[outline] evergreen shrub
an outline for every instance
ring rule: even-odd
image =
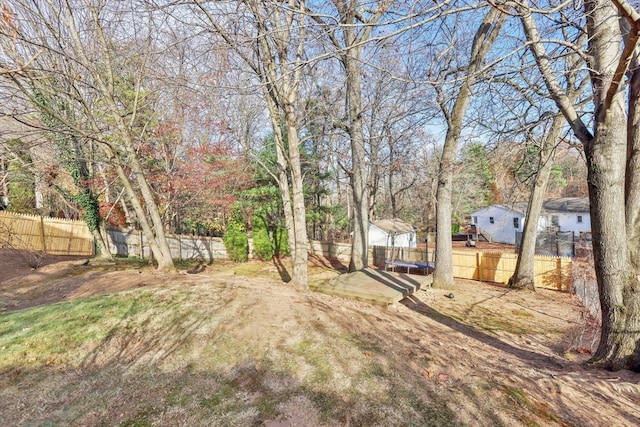
[[[228,222],[225,233],[223,237],[225,248],[230,259],[235,262],[246,262],[248,259],[249,248],[247,231],[240,214],[235,214],[232,219]]]

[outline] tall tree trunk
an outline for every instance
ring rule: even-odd
[[[369,212],[369,190],[367,184],[367,177],[366,152],[363,131],[361,97],[361,72],[359,64],[361,47],[349,47],[345,53],[343,60],[346,73],[346,81],[347,93],[346,102],[349,125],[349,132],[351,149],[352,171],[350,176],[354,203],[354,220],[352,244],[352,252],[349,267],[349,272],[359,271],[368,267],[368,234]],[[353,27],[348,27],[344,31],[348,46],[355,44],[355,34],[353,34]]]
[[[633,71],[630,78],[630,88],[628,97],[629,107],[627,131],[628,139],[627,151],[626,180],[625,185],[627,238],[629,247],[630,259],[633,264],[633,270],[637,276],[640,269],[640,68],[640,62],[636,56]]]
[[[391,218],[398,218],[397,205],[397,194],[394,190],[394,186],[396,173],[396,169],[395,165],[396,159],[393,141],[390,132],[384,132],[387,133],[389,154],[388,152],[389,160],[388,185],[389,198],[391,207]]]
[[[284,113],[287,118],[287,130],[289,149],[289,156],[291,168],[291,189],[292,189],[294,241],[292,257],[293,279],[294,284],[304,289],[308,289],[308,239],[306,225],[306,211],[304,201],[303,182],[297,132],[297,121],[295,118],[294,106],[290,104],[287,108],[288,112]]]
[[[110,252],[106,237],[104,233],[104,227],[100,226],[100,227],[92,231],[92,234],[97,245],[97,250],[95,255],[101,258],[112,258],[111,252]]]
[[[272,126],[274,133],[276,156],[278,167],[276,178],[280,191],[280,195],[283,205],[283,210],[288,240],[289,251],[292,257],[295,251],[295,231],[292,202],[291,197],[291,188],[289,174],[289,165],[286,159],[285,152],[286,148],[284,142],[281,125],[277,118],[279,118],[277,106],[273,103],[268,94],[265,94],[270,111],[270,115],[272,120]],[[295,276],[295,271],[292,275]]]
[[[536,174],[529,200],[526,214],[522,237],[519,249],[514,273],[510,278],[508,282],[508,287],[514,289],[522,289],[535,290],[534,272],[536,239],[538,231],[538,224],[551,168],[551,162],[548,158],[547,161],[542,163]]]
[[[583,13],[587,18],[587,31],[589,38],[590,77],[593,88],[595,111],[593,136],[589,131],[572,104],[570,98],[563,92],[555,75],[527,1],[521,1],[515,5],[532,50],[551,96],[584,146],[587,160],[594,261],[602,314],[601,341],[590,363],[600,364],[612,369],[632,369],[640,372],[640,280],[636,266],[637,258],[632,259],[630,254],[637,253],[634,246],[637,229],[627,228],[636,225],[639,202],[631,199],[630,189],[637,189],[636,136],[627,133],[628,122],[625,110],[623,91],[619,90],[622,79],[614,80],[615,73],[628,59],[620,56],[622,40],[619,21],[621,12],[636,25],[637,20],[624,9],[615,7],[625,2],[606,0],[585,0]],[[634,127],[637,113],[629,107],[629,117]],[[636,38],[630,46],[635,50]],[[627,242],[627,236],[631,236],[631,242]]]
[[[141,203],[136,192],[128,178],[126,173],[121,165],[117,164],[115,167],[119,179],[135,212],[145,237],[146,237],[152,253],[156,260],[162,260],[164,256],[158,245]]]
[[[153,226],[153,230],[148,222],[146,214],[129,182],[129,178],[121,169],[122,165],[118,163],[118,175],[125,188],[141,224],[146,224],[143,229],[158,263],[158,270],[174,270],[174,264],[166,238],[162,221],[154,196],[144,174],[138,159],[132,134],[133,119],[137,112],[137,101],[133,106],[133,112],[128,123],[124,117],[123,112],[115,98],[112,88],[114,83],[113,79],[114,65],[109,54],[105,58],[105,64],[108,71],[104,77],[104,70],[98,69],[86,49],[78,30],[71,9],[67,11],[68,27],[73,37],[79,60],[90,73],[108,109],[114,124],[114,132],[120,140],[121,148],[127,155],[127,165],[131,168]],[[103,34],[102,19],[96,9],[91,9],[91,16],[102,46],[108,51],[109,43]],[[118,156],[117,150],[108,150],[107,156],[113,155]],[[136,92],[141,88],[136,87]]]
[[[593,252],[602,312],[602,331],[600,344],[592,360],[596,362],[602,362],[614,369],[625,367],[627,357],[637,351],[636,346],[640,337],[638,295],[639,290],[637,280],[629,263],[626,236],[624,200],[624,169],[626,153],[626,118],[620,103],[616,102],[597,122],[595,138],[586,151],[588,168],[589,195],[591,206],[591,219],[593,239]]]
[[[304,198],[304,186],[299,146],[297,105],[305,35],[304,14],[304,2],[299,3],[291,2],[284,9],[272,8],[260,1],[252,1],[247,3],[253,14],[258,31],[257,50],[258,60],[255,64],[252,58],[245,56],[241,48],[238,52],[261,80],[263,94],[266,100],[274,132],[278,165],[277,181],[281,191],[293,268],[292,282],[303,289],[308,289],[308,240],[306,224],[306,210]],[[211,22],[232,48],[236,46],[210,15]],[[283,113],[286,139],[281,126]],[[291,36],[294,28],[297,33],[296,39]]]
[[[631,274],[629,278],[630,282],[625,293],[626,304],[629,306],[627,324],[627,329],[633,331],[640,331],[640,199],[640,68],[640,62],[636,53],[633,70],[630,80],[629,103],[626,178],[626,225]],[[628,362],[627,367],[636,372],[640,372],[640,337],[636,337],[635,348]]]
[[[171,253],[165,233],[164,226],[155,198],[136,156],[131,143],[126,143],[128,151],[132,153],[129,164],[135,176],[135,179],[145,204],[146,209],[153,225],[153,230],[149,229],[145,233],[150,242],[153,240],[158,248],[159,254],[155,254],[159,270],[173,270],[175,269]],[[144,213],[144,209],[140,212]]]
[[[539,151],[538,169],[531,187],[531,193],[526,214],[522,238],[519,249],[514,273],[508,281],[508,287],[514,289],[524,289],[535,290],[534,273],[535,250],[539,219],[555,154],[555,147],[565,122],[561,115],[557,115],[553,120],[552,128],[546,136]]]
[[[627,167],[627,150],[634,147],[634,143],[627,143],[627,136],[631,142],[635,138],[627,133],[627,116],[625,110],[623,93],[619,91],[613,96],[608,93],[618,64],[621,40],[617,9],[608,1],[602,0],[585,1],[585,12],[588,16],[587,29],[590,36],[590,54],[593,59],[592,80],[596,110],[594,139],[585,146],[587,159],[594,260],[602,311],[602,327],[600,343],[591,361],[613,369],[627,368],[640,370],[639,358],[640,352],[640,282],[634,266],[638,260],[631,260],[627,237],[628,231],[634,236],[637,231],[627,230],[625,187]]]
[[[361,270],[368,267],[368,244],[369,206],[370,199],[367,175],[367,157],[363,129],[361,92],[362,48],[370,39],[373,30],[392,5],[395,0],[382,0],[365,4],[357,1],[333,0],[337,13],[335,17],[329,17],[323,13],[315,13],[310,17],[320,24],[335,47],[346,74],[346,104],[347,130],[350,138],[352,169],[350,176],[353,204],[353,223],[352,250],[349,268],[350,272]],[[342,33],[342,40],[335,34],[338,27]]]
[[[453,163],[455,156],[460,129],[458,128],[456,136],[450,123],[449,127],[440,161],[437,184],[436,199],[436,233],[435,266],[433,282],[433,287],[440,288],[449,288],[453,286],[454,282],[453,272],[451,222],[452,202],[451,198],[453,174]],[[458,124],[463,120],[460,117]]]
[[[303,289],[308,289],[308,239],[306,227],[306,208],[304,202],[303,181],[297,129],[298,125],[295,103],[295,99],[297,95],[297,84],[289,85],[284,80],[280,83],[282,98],[276,98],[270,88],[278,79],[274,72],[274,64],[269,64],[268,50],[265,46],[263,57],[265,62],[264,71],[256,70],[262,82],[262,89],[271,120],[274,136],[278,169],[275,177],[280,191],[287,233],[289,249],[292,260],[292,282]],[[279,105],[283,105],[285,135],[283,131],[281,111]]]
[[[441,107],[447,119],[448,128],[440,161],[436,197],[436,243],[435,266],[433,282],[433,287],[446,288],[452,287],[454,283],[453,273],[451,225],[453,166],[461,133],[463,120],[472,96],[472,88],[478,78],[477,74],[481,69],[488,52],[499,33],[505,18],[500,12],[492,8],[488,12],[475,34],[470,54],[469,66],[451,112],[447,110],[444,100],[441,100]]]

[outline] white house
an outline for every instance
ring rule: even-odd
[[[492,205],[471,213],[471,221],[477,228],[478,232],[494,242],[500,243],[515,244],[516,232],[523,231],[527,203],[517,203],[511,206],[499,205]],[[572,197],[566,198],[549,199],[543,202],[543,206],[538,224],[538,231],[542,231],[552,226],[558,231],[564,232],[571,231],[577,237],[583,232],[590,232],[591,228],[588,198],[583,198]]]
[[[492,242],[512,244],[515,244],[516,231],[523,231],[526,207],[522,208],[522,204],[518,204],[511,207],[500,205],[491,205],[471,213],[472,224],[474,224],[478,233],[483,235]]]
[[[398,219],[385,219],[370,222],[368,228],[368,244],[371,246],[402,247],[415,248],[417,239],[416,230],[412,225]]]
[[[568,198],[547,199],[543,204],[543,211],[541,212],[540,225],[544,227],[557,227],[559,231],[563,232],[572,231],[577,238],[582,233],[591,232],[590,210],[590,206],[588,198],[581,198],[574,197]]]

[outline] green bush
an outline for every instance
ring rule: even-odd
[[[223,241],[229,258],[235,262],[246,262],[248,259],[248,238],[246,228],[241,219],[234,215],[234,219],[228,222],[225,233],[223,237]]]
[[[272,242],[270,238],[267,224],[265,218],[255,214],[253,224],[253,257],[260,260],[271,260],[274,254]]]

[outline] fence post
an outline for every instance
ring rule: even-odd
[[[44,219],[42,215],[40,217],[40,227],[42,243],[42,251],[46,254],[47,252],[46,247],[45,232],[44,223]]]
[[[556,259],[556,265],[558,281],[558,285],[559,290],[563,290],[563,285],[564,285],[563,281],[562,272],[563,263],[562,262],[562,258],[558,257]]]
[[[144,259],[144,254],[143,237],[142,230],[139,230],[138,233],[139,242],[140,246],[140,258],[143,259]]]

